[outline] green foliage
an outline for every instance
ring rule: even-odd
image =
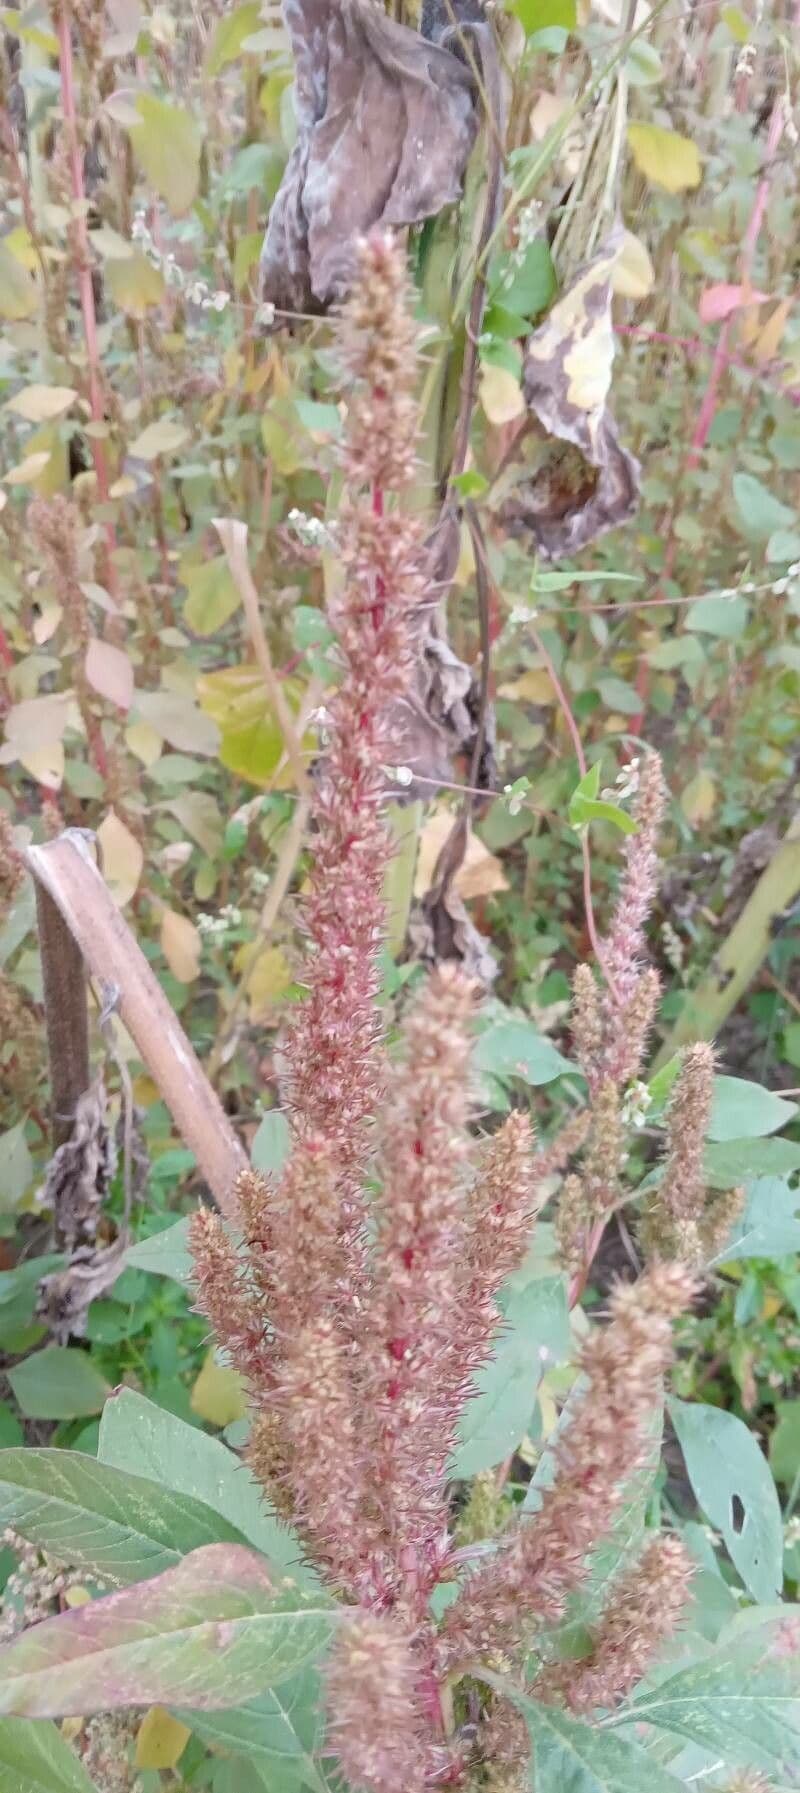
[[[255,1552],[222,1544],[189,1553],[177,1566],[93,1608],[78,1608],[43,1631],[34,1628],[0,1651],[2,1670],[1,1712],[44,1717],[67,1712],[85,1715],[119,1707],[191,1701],[192,1707],[211,1710],[234,1706],[291,1676],[321,1653],[331,1636],[331,1608],[289,1589],[276,1592]]]
[[[161,1477],[158,1483],[99,1463],[83,1453],[27,1448],[0,1451],[0,1517],[27,1541],[58,1552],[65,1559],[99,1577],[108,1577],[115,1585],[131,1583],[172,1566],[186,1554],[217,1542],[244,1543],[243,1534],[220,1514],[189,1494],[173,1492]]]
[[[683,1454],[688,1475],[699,1505],[707,1518],[720,1531],[728,1552],[753,1599],[767,1604],[779,1596],[783,1583],[783,1532],[780,1506],[770,1470],[753,1435],[737,1416],[699,1403],[686,1404],[674,1399],[669,1402],[669,1411]]]

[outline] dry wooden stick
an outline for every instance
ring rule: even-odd
[[[114,902],[93,858],[86,836],[70,829],[52,841],[25,849],[22,857],[50,908],[45,907],[46,952],[53,939],[52,904],[59,913],[88,971],[101,989],[105,1006],[118,1012],[188,1147],[193,1151],[201,1172],[226,1218],[236,1221],[234,1186],[238,1172],[247,1166],[247,1158],[189,1042],[152,971]],[[45,982],[49,1041],[56,1039],[57,1050],[65,1054],[72,1050],[68,1030],[75,1013],[75,1000],[51,974],[50,989]],[[66,954],[66,935],[62,929],[58,951]]]
[[[82,955],[57,905],[44,885],[37,880],[35,888],[38,932],[42,965],[44,1003],[51,1087],[51,1119],[54,1150],[71,1138],[77,1101],[90,1086],[90,1069],[86,966]]]

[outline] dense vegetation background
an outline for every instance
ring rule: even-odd
[[[800,1286],[796,1179],[800,1163],[800,809],[800,359],[797,113],[800,21],[784,1],[641,0],[622,17],[613,1],[511,0],[493,12],[497,60],[476,64],[478,149],[440,184],[407,241],[420,341],[422,429],[411,509],[450,520],[447,573],[404,763],[387,769],[398,847],[391,875],[383,998],[391,1027],[426,963],[455,956],[486,985],[475,1053],[486,1129],[511,1108],[526,1108],[547,1143],[582,1103],[567,1019],[572,975],[608,921],[642,753],[657,749],[670,793],[650,950],[663,982],[650,1068],[628,1095],[629,1184],[646,1188],[680,1046],[714,1039],[720,1075],[705,1168],[712,1188],[745,1184],[747,1222],[680,1334],[676,1392],[747,1423],[753,1496],[766,1455],[781,1500],[776,1526],[791,1599],[800,1575]],[[33,881],[18,877],[14,854],[71,829],[93,831],[106,879],[256,1167],[274,1170],[286,1146],[281,1100],[281,1033],[300,995],[298,904],[308,873],[308,779],[340,668],[333,646],[343,414],[326,295],[258,274],[265,225],[298,136],[291,35],[272,0],[191,9],[121,0],[31,1],[0,19],[0,708],[0,902],[0,1343],[4,1366],[0,1443],[97,1448],[100,1410],[118,1383],[238,1449],[247,1429],[244,1386],[215,1350],[188,1293],[185,1229],[159,1243],[205,1188],[148,1059],[119,1021],[114,988],[95,985],[80,1163],[53,1160],[51,1097],[65,1066],[48,1065]],[[397,155],[418,124],[403,86],[396,113],[370,99],[368,62],[354,76],[368,136],[342,132],[327,168],[342,236],[384,219],[370,164]],[[576,1371],[557,1327],[537,1399],[523,1386],[462,1473],[484,1472],[513,1455],[512,1483],[524,1488]],[[700,1553],[731,1507],[724,1451],[711,1428],[701,1469],[670,1442],[660,1484],[667,1510],[688,1517]],[[207,1784],[206,1745],[180,1731],[138,1751],[143,1786]],[[636,1252],[626,1217],[610,1226],[588,1284],[591,1307]],[[474,6],[422,20],[401,0],[395,16],[444,43]],[[448,119],[441,95],[420,140],[431,157]],[[707,1565],[709,1611],[731,1594]],[[540,388],[529,379],[530,339],[543,344]],[[212,1758],[218,1793],[241,1768]],[[472,813],[447,866],[466,789]]]

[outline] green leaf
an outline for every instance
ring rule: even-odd
[[[729,1240],[720,1248],[713,1262],[722,1263],[748,1258],[766,1258],[777,1259],[800,1250],[800,1190],[794,1189],[784,1179],[770,1177],[757,1179],[747,1187],[744,1211]]]
[[[750,607],[746,598],[738,595],[727,598],[720,595],[710,595],[698,600],[687,608],[685,623],[686,630],[707,634],[722,639],[736,639],[742,634],[747,624]]]
[[[487,1676],[488,1680],[512,1702],[524,1716],[532,1744],[533,1781],[537,1793],[646,1793],[677,1793],[681,1783],[635,1745],[609,1731],[600,1730],[582,1722],[553,1707],[543,1706],[496,1678]]]
[[[4,1402],[0,1402],[0,1444],[3,1448],[20,1446],[24,1443],[24,1434],[23,1429],[17,1416],[9,1405]]]
[[[239,593],[229,569],[226,556],[222,553],[198,566],[186,566],[181,573],[189,593],[183,607],[184,618],[194,634],[204,637],[212,635],[228,621],[240,605]]]
[[[800,1400],[778,1402],[775,1408],[777,1423],[770,1437],[769,1450],[770,1467],[776,1480],[791,1487],[800,1467]]]
[[[661,57],[655,46],[639,36],[633,38],[628,47],[625,64],[625,70],[629,83],[636,88],[656,84],[664,77],[664,69]]]
[[[276,775],[284,750],[283,737],[276,717],[269,704],[260,670],[249,663],[222,668],[204,675],[198,680],[198,697],[204,711],[218,723],[221,733],[220,758],[227,768],[257,785],[274,788]],[[295,679],[284,679],[283,684],[287,701],[292,709],[298,709],[301,687]]]
[[[711,1406],[670,1399],[669,1413],[684,1456],[687,1473],[699,1505],[711,1524],[720,1531],[731,1558],[754,1601],[766,1603],[777,1598],[783,1582],[783,1532],[780,1506],[771,1474],[756,1439],[745,1424],[734,1415]]]
[[[565,1360],[570,1349],[570,1332],[564,1280],[560,1277],[537,1279],[507,1293],[504,1303],[504,1324],[489,1362],[482,1367],[476,1378],[476,1392],[468,1398],[459,1423],[458,1442],[449,1471],[453,1477],[468,1478],[503,1461],[518,1446],[529,1425],[534,1408],[537,1390],[544,1371]]]
[[[190,1216],[185,1216],[174,1224],[139,1241],[127,1249],[124,1260],[126,1266],[145,1270],[153,1274],[167,1277],[185,1286],[192,1280],[193,1262],[188,1243]]]
[[[535,317],[549,305],[556,293],[556,279],[550,250],[545,238],[541,237],[529,243],[519,264],[510,257],[506,258],[506,267],[493,290],[493,298],[508,312],[529,320]],[[549,22],[562,23],[562,19]]]
[[[600,786],[600,765],[597,761],[581,779],[570,797],[568,815],[570,825],[576,829],[586,825],[593,820],[603,820],[611,822],[627,834],[636,833],[636,824],[632,817],[619,806],[611,801],[603,800],[598,797]]]
[[[640,712],[642,700],[634,686],[613,674],[599,678],[597,685],[598,692],[604,704],[610,709],[618,711],[625,715],[636,715]],[[626,818],[629,825],[627,831],[631,832],[633,827],[630,818]]]
[[[149,94],[139,94],[136,99],[136,106],[142,120],[141,124],[129,127],[129,134],[137,159],[148,182],[164,200],[173,214],[179,215],[189,210],[197,195],[199,185],[202,132],[190,113],[183,108]]]
[[[510,1015],[493,1021],[478,1035],[473,1056],[474,1067],[480,1072],[505,1081],[517,1078],[533,1086],[543,1085],[566,1073],[575,1073],[577,1068],[559,1053],[549,1039],[539,1033],[531,1022]]]
[[[257,30],[261,21],[261,11],[260,0],[245,0],[244,4],[237,7],[231,12],[223,15],[217,22],[209,41],[204,59],[206,75],[213,77],[242,54],[242,47],[246,39]]]
[[[800,558],[800,534],[796,528],[791,530],[780,529],[775,531],[771,536],[767,545],[766,556],[768,563],[791,563]]]
[[[738,472],[733,475],[732,486],[733,494],[740,521],[740,533],[749,538],[766,542],[775,530],[791,528],[796,522],[796,513],[778,500],[760,480],[747,472]]]
[[[34,1172],[33,1162],[25,1135],[25,1122],[21,1121],[0,1136],[0,1214],[15,1214],[33,1180]]]
[[[705,1152],[704,1165],[707,1181],[715,1188],[726,1189],[762,1177],[772,1176],[778,1178],[789,1175],[800,1167],[800,1144],[780,1138],[767,1137],[759,1139],[737,1139],[709,1146]]]
[[[7,1793],[95,1793],[95,1784],[89,1778],[76,1753],[54,1724],[46,1721],[7,1718],[0,1721],[0,1787]]]
[[[558,27],[568,31],[574,30],[576,23],[576,0],[511,0],[510,10],[519,18],[527,35],[554,27]]]
[[[251,1160],[254,1168],[268,1175],[275,1175],[281,1171],[288,1157],[290,1148],[290,1136],[288,1122],[285,1115],[279,1110],[273,1109],[264,1116],[260,1123],[252,1143]]]
[[[11,1525],[21,1536],[61,1560],[117,1583],[134,1582],[174,1565],[187,1552],[218,1541],[246,1542],[241,1533],[217,1512],[193,1498],[146,1479],[99,1463],[92,1456],[50,1448],[36,1449],[28,1447],[0,1451],[0,1528]]]
[[[755,1139],[774,1133],[798,1116],[798,1107],[758,1084],[737,1077],[719,1076],[714,1078],[714,1090],[711,1117],[708,1132],[709,1139],[716,1142],[727,1142],[738,1138]]]
[[[128,1471],[188,1497],[221,1515],[245,1539],[273,1563],[308,1587],[317,1579],[303,1563],[301,1546],[295,1534],[280,1522],[247,1466],[222,1442],[189,1425],[132,1390],[122,1387],[107,1400],[101,1421],[97,1459],[117,1471]]]
[[[34,1317],[39,1282],[42,1277],[62,1267],[65,1261],[63,1254],[47,1254],[26,1260],[10,1271],[0,1272],[0,1337],[7,1332],[15,1332],[30,1324]]]
[[[219,1544],[195,1551],[153,1579],[38,1624],[0,1651],[0,1712],[36,1717],[83,1715],[130,1706],[180,1703],[202,1711],[235,1705],[292,1676],[320,1655],[330,1639],[335,1613],[331,1606],[286,1585],[277,1593],[262,1558],[244,1547]]]
[[[741,1614],[732,1621],[712,1652],[661,1682],[652,1692],[644,1693],[614,1719],[613,1724],[647,1723],[697,1743],[722,1757],[726,1765],[764,1768],[781,1787],[796,1784],[800,1767],[800,1644],[797,1609],[787,1608],[784,1616],[747,1614],[747,1625],[741,1628]]]
[[[314,1758],[320,1739],[324,1706],[319,1677],[316,1669],[306,1668],[297,1675],[248,1704],[215,1713],[198,1713],[182,1708],[179,1715],[210,1746],[251,1760],[264,1773],[267,1786],[274,1793],[277,1786],[301,1784],[312,1789],[312,1793],[323,1793],[326,1784]]]
[[[52,1344],[19,1363],[6,1373],[21,1411],[29,1418],[62,1420],[93,1415],[100,1411],[110,1387],[86,1351]]]

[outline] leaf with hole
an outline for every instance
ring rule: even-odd
[[[780,1505],[769,1467],[753,1434],[737,1416],[702,1403],[688,1403],[672,1398],[668,1409],[683,1455],[689,1481],[704,1515],[720,1532],[733,1562],[754,1601],[766,1603],[776,1599],[783,1585],[783,1529]]]

